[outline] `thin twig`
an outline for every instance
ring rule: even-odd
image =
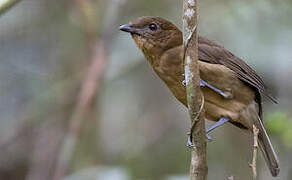
[[[252,163],[249,165],[252,169],[253,175],[253,179],[256,179],[257,175],[257,169],[256,165],[257,161],[257,155],[258,143],[258,139],[259,129],[255,127],[257,126],[253,125],[254,144],[253,147],[253,156]]]

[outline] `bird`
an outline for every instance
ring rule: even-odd
[[[198,62],[200,77],[200,88],[204,97],[204,101],[205,119],[216,122],[207,130],[207,133],[220,126],[226,123],[230,123],[248,133],[252,133],[254,124],[259,131],[258,138],[260,149],[272,176],[278,176],[280,170],[278,158],[263,124],[262,99],[264,95],[277,104],[277,100],[268,92],[267,88],[262,79],[257,73],[240,58],[236,56],[222,46],[213,41],[198,35]],[[168,87],[178,101],[187,106],[186,89],[184,83],[184,52],[182,32],[171,22],[159,17],[147,16],[143,16],[119,27],[120,30],[131,34],[132,38],[137,46],[143,53],[155,72],[159,77]]]

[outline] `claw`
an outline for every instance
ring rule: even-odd
[[[212,142],[213,141],[211,137],[211,135],[210,137],[207,133],[206,136],[207,142]]]
[[[189,135],[188,138],[187,143],[187,147],[191,148],[195,147],[194,146],[191,140],[191,135]]]
[[[193,148],[194,146],[194,145],[191,140],[191,135],[188,133],[189,134],[187,142],[187,145],[186,146],[190,148]],[[212,142],[213,141],[211,137],[211,135],[210,137],[207,133],[206,136],[207,142]]]
[[[223,125],[224,124],[230,120],[228,117],[223,117],[218,120],[220,121],[218,121],[212,125],[210,126],[212,127],[207,128],[206,131],[206,136],[207,142],[212,142],[212,140],[211,136],[210,136],[207,134],[216,128]],[[192,142],[191,135],[190,131],[188,134],[187,132],[188,138],[187,143],[187,147],[192,148],[194,147],[194,144]]]
[[[186,80],[183,80],[182,83],[183,86],[186,86]]]

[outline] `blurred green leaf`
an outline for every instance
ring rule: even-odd
[[[289,119],[286,113],[282,112],[275,112],[268,114],[265,123],[266,121],[266,127],[267,131],[271,134],[278,134],[282,132],[288,128],[287,125],[287,123],[292,123],[288,121],[290,120]]]
[[[292,129],[290,128],[291,129],[287,129],[287,130],[283,132],[282,137],[281,135],[283,143],[290,148],[292,148]]]
[[[286,113],[282,112],[274,112],[269,114],[268,114],[266,119],[266,128],[270,135],[278,135],[281,139],[284,145],[285,145],[292,148],[292,128],[291,130],[292,125],[292,121],[290,117]]]

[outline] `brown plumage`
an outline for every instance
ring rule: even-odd
[[[247,129],[251,132],[253,124],[260,130],[259,137],[260,146],[268,166],[273,176],[277,176],[279,172],[279,168],[278,159],[275,153],[269,138],[262,123],[262,115],[261,96],[265,95],[275,102],[275,99],[267,93],[263,80],[258,76],[254,70],[250,67],[241,59],[237,57],[223,47],[203,37],[198,37],[198,49],[200,77],[209,84],[223,91],[230,96],[225,98],[213,90],[205,86],[201,88],[204,95],[205,102],[204,106],[206,119],[216,121],[223,117],[229,118],[231,123],[242,129]],[[163,80],[178,100],[187,106],[186,94],[186,90],[182,82],[185,78],[181,75],[184,73],[183,58],[182,33],[177,27],[168,21],[158,17],[153,17],[145,16],[137,19],[129,24],[120,27],[121,30],[131,33],[132,37],[139,48],[143,53],[152,66],[157,75]]]

